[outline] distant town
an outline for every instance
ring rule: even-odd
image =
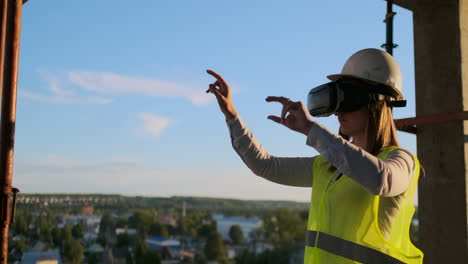
[[[114,263],[250,263],[303,263],[304,243],[309,204],[289,201],[253,201],[196,197],[172,197],[168,198],[94,194],[19,194],[17,200],[15,221],[10,225],[8,263],[58,264],[63,263]]]

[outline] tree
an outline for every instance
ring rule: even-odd
[[[136,245],[136,240],[137,240],[135,235],[130,235],[126,233],[121,234],[117,235],[117,242],[116,246],[119,247],[128,247],[132,246],[132,247]]]
[[[209,235],[204,250],[206,256],[208,260],[216,260],[220,261],[225,259],[226,258],[224,250],[224,243],[221,235],[217,232],[214,232]]]
[[[115,236],[115,227],[114,222],[111,215],[107,213],[103,215],[100,222],[98,238],[102,243],[105,246],[110,244]]]
[[[116,228],[123,228],[128,227],[129,222],[128,218],[124,218],[120,217],[122,218],[118,218],[116,222]]]
[[[22,235],[27,234],[28,228],[25,217],[22,215],[18,215],[15,220],[14,225],[13,231],[14,230],[16,234]]]
[[[242,243],[244,239],[244,236],[242,230],[239,225],[232,225],[229,231],[229,236],[232,241],[235,245],[238,245]]]
[[[136,248],[135,253],[135,263],[148,264],[157,264],[161,263],[161,258],[158,253],[151,251],[147,246],[145,241],[141,240]]]
[[[150,225],[154,222],[155,222],[155,218],[153,214],[142,210],[138,210],[129,218],[128,223],[130,227],[135,228],[136,228],[138,232],[141,236],[146,237],[148,233]]]
[[[83,248],[79,241],[72,239],[64,242],[64,258],[69,261],[75,264],[81,263],[81,261],[83,254]]]
[[[197,233],[198,233],[198,237],[207,239],[211,234],[212,233],[217,232],[217,222],[214,220],[213,219],[210,223],[201,225],[198,230]]]
[[[265,227],[265,235],[268,240],[276,246],[282,247],[290,245],[295,242],[303,241],[305,236],[305,232],[307,225],[306,221],[302,219],[298,213],[287,208],[278,208],[271,213],[266,215],[264,219]]]
[[[39,236],[39,240],[46,242],[50,242],[52,239],[51,235],[51,231],[53,227],[52,219],[49,213],[45,212],[42,212],[38,218],[38,224],[37,222]]]
[[[27,249],[31,247],[30,246],[27,242],[28,241],[23,240],[19,240],[14,244],[14,248],[15,248],[21,252],[23,252]]]
[[[155,236],[165,237],[165,238],[169,237],[169,233],[168,230],[166,226],[159,223],[152,223],[149,229],[149,234]]]
[[[73,226],[72,231],[71,229],[72,233],[72,234],[75,239],[81,239],[83,236],[83,228],[81,224],[75,224],[77,225]]]
[[[54,246],[59,247],[60,247],[62,240],[62,234],[61,229],[60,229],[57,227],[53,227],[52,231],[51,229],[52,242]]]
[[[70,226],[66,225],[63,229],[62,227],[61,234],[61,239],[62,243],[67,241],[71,241],[73,238]]]
[[[206,264],[207,262],[206,258],[203,253],[196,253],[194,257],[194,263],[197,264]]]

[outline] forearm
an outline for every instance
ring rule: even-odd
[[[269,154],[256,140],[240,118],[237,116],[227,121],[230,132],[231,139],[233,147],[243,161],[253,173],[266,179],[280,184],[303,187],[312,187],[312,174],[313,158],[296,158],[276,157]]]
[[[341,172],[347,175],[360,184],[372,194],[387,196],[393,196],[401,194],[408,188],[414,166],[414,161],[410,153],[401,149],[394,150],[384,161],[345,140],[341,137],[332,133],[319,124],[313,123],[309,132],[307,140],[308,145],[314,147],[318,152]]]

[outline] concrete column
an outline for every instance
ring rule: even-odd
[[[468,187],[467,175],[468,153],[468,121],[460,121],[455,123],[437,124],[418,127],[417,142],[418,156],[425,171],[425,175],[421,174],[419,189],[419,220],[420,248],[425,253],[424,264],[455,263],[468,263],[467,193]],[[455,112],[460,112],[468,110],[468,0],[411,0],[412,4],[414,23],[416,95],[416,116],[431,114]]]

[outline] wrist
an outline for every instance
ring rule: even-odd
[[[301,133],[302,133],[307,136],[309,133],[313,123],[313,121],[308,120],[306,123],[306,124],[302,130],[301,129]]]
[[[236,117],[237,116],[237,112],[226,112],[225,115],[226,121],[228,121]]]

